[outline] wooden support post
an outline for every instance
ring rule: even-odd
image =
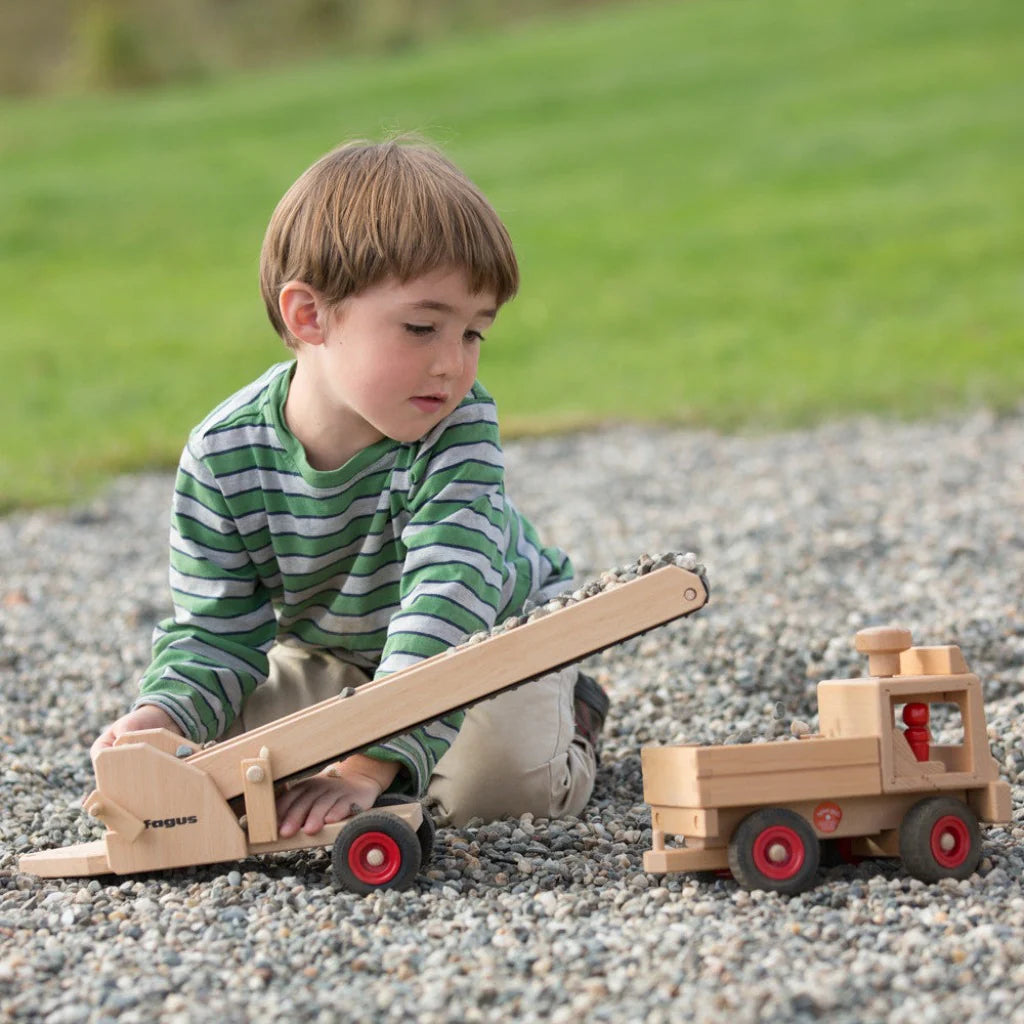
[[[265,746],[260,749],[259,757],[242,759],[241,766],[246,819],[246,827],[250,843],[262,843],[275,842],[278,838],[278,827],[269,749]]]

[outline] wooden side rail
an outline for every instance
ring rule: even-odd
[[[589,655],[704,607],[708,597],[704,583],[698,574],[670,565],[474,644],[464,645],[359,688],[350,697],[330,699],[188,757],[185,762],[208,773],[226,800],[244,791],[239,765],[245,759],[259,758],[264,747],[272,758],[275,779],[281,779],[345,755],[580,660]]]

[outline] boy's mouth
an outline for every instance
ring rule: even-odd
[[[447,401],[447,397],[443,395],[421,395],[412,397],[411,401],[421,412],[434,412],[443,407]]]

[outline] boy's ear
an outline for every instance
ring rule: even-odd
[[[310,286],[300,281],[289,281],[281,289],[278,300],[279,309],[285,325],[291,334],[298,340],[308,344],[322,344],[325,339],[325,324],[321,300],[317,292]]]

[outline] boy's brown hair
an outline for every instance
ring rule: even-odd
[[[282,286],[297,279],[317,290],[333,305],[390,277],[404,282],[447,266],[466,270],[472,292],[494,292],[499,307],[515,294],[519,282],[518,267],[509,235],[490,203],[457,167],[435,149],[423,143],[395,140],[382,143],[350,142],[328,153],[304,172],[278,203],[267,228],[260,259],[260,287],[271,323],[288,345],[295,344],[280,315],[278,300]]]

